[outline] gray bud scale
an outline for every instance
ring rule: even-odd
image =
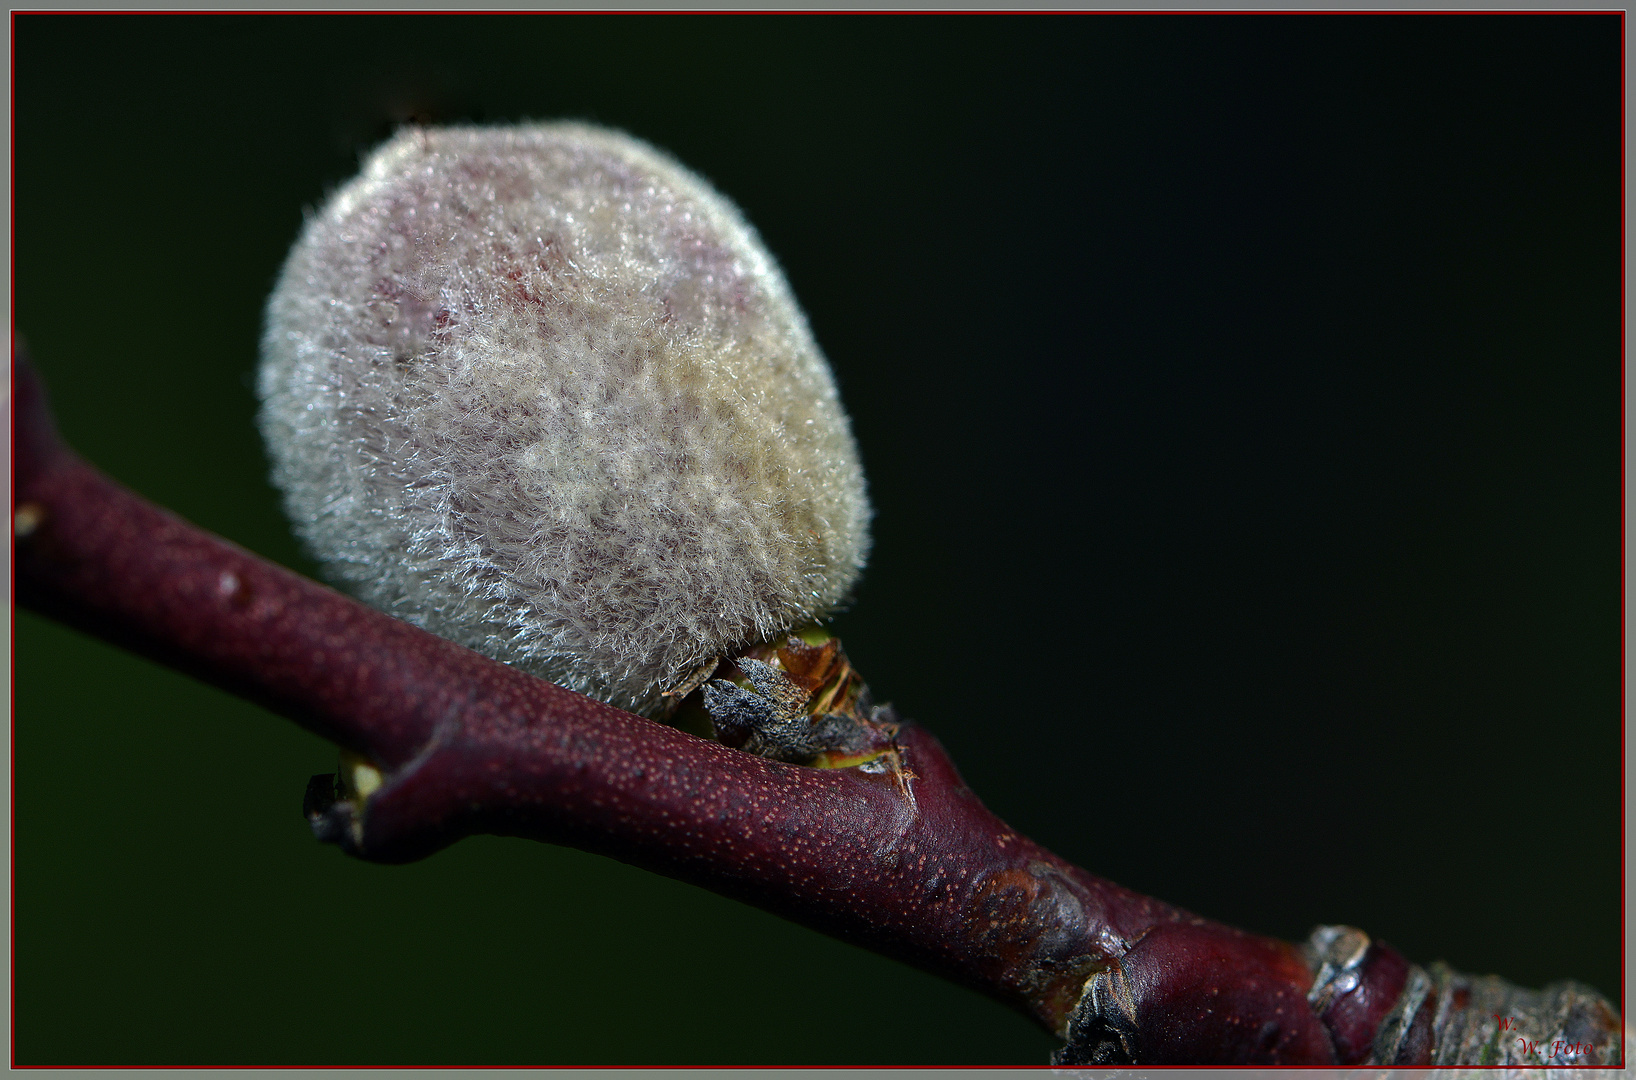
[[[648,710],[705,661],[822,617],[845,599],[867,557],[870,510],[855,445],[829,369],[776,264],[734,207],[699,178],[650,146],[619,133],[575,123],[404,130],[370,156],[361,172],[308,220],[268,304],[259,386],[262,428],[295,529],[334,580],[375,606],[484,653],[630,709]]]

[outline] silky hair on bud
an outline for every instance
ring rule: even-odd
[[[261,426],[294,527],[333,580],[379,608],[476,650],[623,707],[647,712],[705,661],[825,616],[846,598],[867,558],[870,510],[856,448],[829,369],[778,267],[734,206],[670,157],[624,134],[579,123],[402,129],[306,223],[268,303],[259,382]]]

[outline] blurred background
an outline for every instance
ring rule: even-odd
[[[15,15],[15,319],[48,382],[65,436],[91,460],[143,494],[273,560],[313,572],[286,529],[252,420],[260,306],[307,211],[399,124],[574,117],[618,126],[669,150],[739,203],[785,268],[836,371],[869,474],[877,513],[873,562],[838,632],[877,694],[939,735],[987,805],[1024,832],[1095,873],[1245,929],[1300,940],[1318,923],[1352,923],[1426,961],[1533,985],[1574,977],[1617,997],[1621,968],[1621,25],[1610,15],[453,16]],[[16,616],[14,1065],[1044,1065],[1055,1040],[987,999],[741,905],[592,855],[515,840],[476,838],[407,868],[364,865],[314,841],[299,810],[308,775],[334,770],[333,749],[278,717],[22,612]]]

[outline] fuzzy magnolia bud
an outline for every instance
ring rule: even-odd
[[[710,658],[778,635],[830,612],[848,593],[867,556],[869,508],[855,446],[828,367],[777,266],[737,210],[702,180],[653,148],[617,132],[576,124],[402,130],[306,224],[269,302],[260,377],[261,424],[295,528],[333,579],[375,606],[484,653],[625,707],[646,710]]]

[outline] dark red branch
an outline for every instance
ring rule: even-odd
[[[855,769],[823,770],[769,761],[659,725],[526,675],[372,610],[190,525],[110,481],[59,443],[33,371],[18,357],[16,393],[16,589],[21,603],[264,704],[381,767],[386,782],[359,808],[341,801],[319,822],[355,855],[384,863],[417,859],[474,832],[516,835],[583,848],[701,885],[962,982],[1025,1010],[1071,1042],[1065,1062],[1355,1064],[1371,1059],[1405,994],[1411,966],[1387,946],[1366,943],[1312,1001],[1314,971],[1302,949],[1210,922],[1090,875],[1013,832],[973,796],[933,737],[911,727],[899,739],[911,780]],[[1415,998],[1386,1064],[1429,1064],[1436,992]]]

